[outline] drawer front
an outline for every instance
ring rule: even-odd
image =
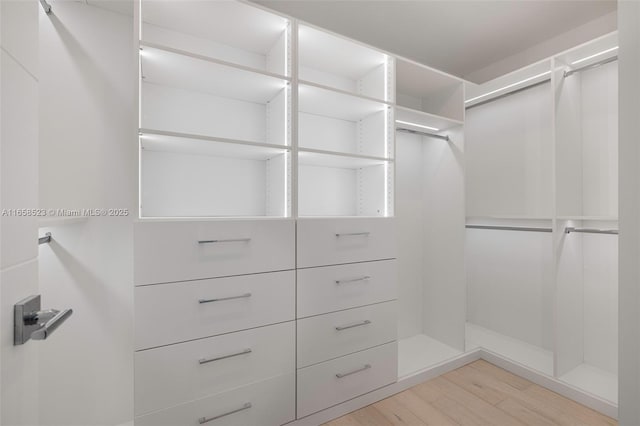
[[[397,295],[397,273],[395,260],[387,260],[314,268],[301,269],[297,271],[297,313],[299,318],[331,312],[396,299]]]
[[[299,219],[297,227],[297,259],[299,268],[396,258],[396,240],[394,218],[332,218],[330,219]]]
[[[295,416],[295,374],[292,373],[242,387],[224,393],[190,402],[135,418],[135,426],[198,426],[202,424],[214,426],[278,426],[293,420]]]
[[[297,322],[297,353],[298,367],[304,367],[383,344],[395,341],[397,337],[397,321],[396,302],[392,301],[303,319]]]
[[[220,393],[225,391],[280,375],[295,373],[295,324],[294,321],[175,345],[135,353],[135,412],[137,416]]]
[[[134,227],[134,280],[136,285],[171,282],[291,269],[295,269],[295,226],[293,220],[249,220],[245,221],[202,221],[180,222],[137,222]]]
[[[135,296],[136,335],[135,344],[136,350],[145,349],[266,325],[293,320],[295,316],[295,271],[290,271],[185,282],[135,287]]]
[[[303,417],[397,381],[397,344],[394,342],[298,370],[298,389],[297,394],[298,418]]]

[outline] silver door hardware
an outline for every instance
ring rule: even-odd
[[[197,301],[201,304],[202,304],[221,301],[231,300],[243,298],[247,298],[251,297],[252,293],[245,293],[245,294],[234,296],[220,298],[208,299],[200,299]]]
[[[250,402],[246,402],[242,407],[216,416],[207,418],[208,417],[202,417],[198,419],[200,425],[201,424],[202,424],[210,422],[214,420],[234,414],[251,408],[252,404]]]
[[[226,359],[242,355],[251,353],[252,349],[248,348],[239,352],[231,354],[216,357],[208,358],[203,358],[199,360],[199,364],[204,364],[212,362]]]
[[[38,238],[38,243],[39,245],[47,243],[50,243],[52,240],[52,234],[49,232],[45,233],[45,236]]]
[[[337,280],[334,282],[338,285],[346,283],[350,283],[354,282],[365,281],[369,280],[372,277],[368,276],[364,276],[362,277],[350,279]]]
[[[343,326],[337,326],[334,328],[338,331],[346,330],[349,329],[366,325],[371,324],[371,321],[369,320],[364,320],[364,321],[357,323],[349,325]]]
[[[367,364],[362,367],[363,368],[358,369],[345,373],[338,373],[334,375],[338,378],[343,378],[351,375],[354,374],[365,371],[371,368],[371,364]]]
[[[14,345],[22,345],[31,339],[36,340],[45,340],[62,324],[72,315],[73,309],[67,309],[60,311],[55,309],[41,310],[41,295],[32,295],[20,301],[14,305]]]
[[[250,238],[237,238],[233,239],[225,239],[205,240],[200,240],[199,239],[198,244],[203,244],[220,243],[241,242],[248,242],[252,239]]]
[[[370,235],[370,232],[355,232],[351,233],[336,233],[335,235],[336,237],[351,236],[366,236]]]

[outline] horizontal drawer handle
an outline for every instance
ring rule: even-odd
[[[361,277],[350,279],[337,280],[334,282],[338,285],[346,283],[358,282],[362,281],[366,281],[372,278],[369,276],[363,276]]]
[[[197,301],[201,304],[209,303],[214,302],[230,300],[251,297],[252,293],[245,293],[245,294],[234,296],[220,298],[208,299],[200,299]]]
[[[212,417],[206,418],[208,417],[202,417],[198,419],[200,425],[209,422],[243,411],[248,409],[252,407],[252,405],[249,401],[242,406],[242,407],[222,414]]]
[[[371,321],[369,320],[364,320],[364,321],[357,323],[349,325],[343,326],[337,326],[334,328],[338,331],[346,330],[349,329],[366,325],[371,324]]]
[[[222,243],[239,242],[248,242],[252,239],[250,238],[238,238],[234,239],[225,239],[205,240],[199,240],[198,243],[199,244]]]
[[[339,237],[348,236],[369,236],[370,234],[370,232],[354,232],[352,233],[336,233],[335,236],[339,238]]]
[[[212,362],[226,359],[242,355],[251,353],[252,349],[248,348],[236,353],[216,357],[208,358],[203,358],[199,360],[199,364],[204,364]]]
[[[364,367],[345,373],[337,373],[336,376],[338,378],[343,378],[348,376],[354,374],[365,371],[371,368],[371,365],[369,364],[365,364]]]

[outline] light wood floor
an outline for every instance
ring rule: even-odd
[[[421,384],[381,401],[329,422],[326,426],[392,426],[403,425],[420,426],[425,425],[444,426],[453,425],[540,426],[555,425],[568,426],[587,425],[591,426],[608,425],[617,425],[616,421],[597,412],[484,361],[480,360]]]

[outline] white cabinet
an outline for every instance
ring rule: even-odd
[[[205,423],[212,424],[216,426],[278,426],[293,420],[295,416],[295,374],[288,374],[279,376],[214,395],[192,401],[135,418],[135,426],[161,426],[194,425]]]
[[[152,412],[166,407],[170,407],[278,376],[290,374],[295,371],[295,323],[288,322],[189,342],[136,352],[135,357],[135,412],[137,416]]]
[[[395,222],[393,218],[340,218],[338,219],[300,219],[297,223],[297,264],[298,268],[350,263],[374,260],[392,259],[396,257]]]
[[[297,321],[297,363],[299,368],[304,367],[386,343],[395,341],[397,336],[396,302],[391,301],[303,319]]]
[[[263,220],[205,221],[139,221],[134,226],[134,253],[135,259],[134,274],[135,284],[140,285],[273,271],[295,269],[295,222],[291,220]]]
[[[397,297],[397,275],[396,260],[384,260],[323,267],[299,269],[297,271],[297,317],[301,318],[392,300]]]
[[[136,349],[145,349],[264,325],[293,320],[295,316],[295,271],[280,272],[246,275],[232,277],[135,287],[136,331]]]
[[[394,342],[298,370],[298,382],[297,397],[298,417],[303,417],[352,398],[392,383],[397,380],[397,344]]]

